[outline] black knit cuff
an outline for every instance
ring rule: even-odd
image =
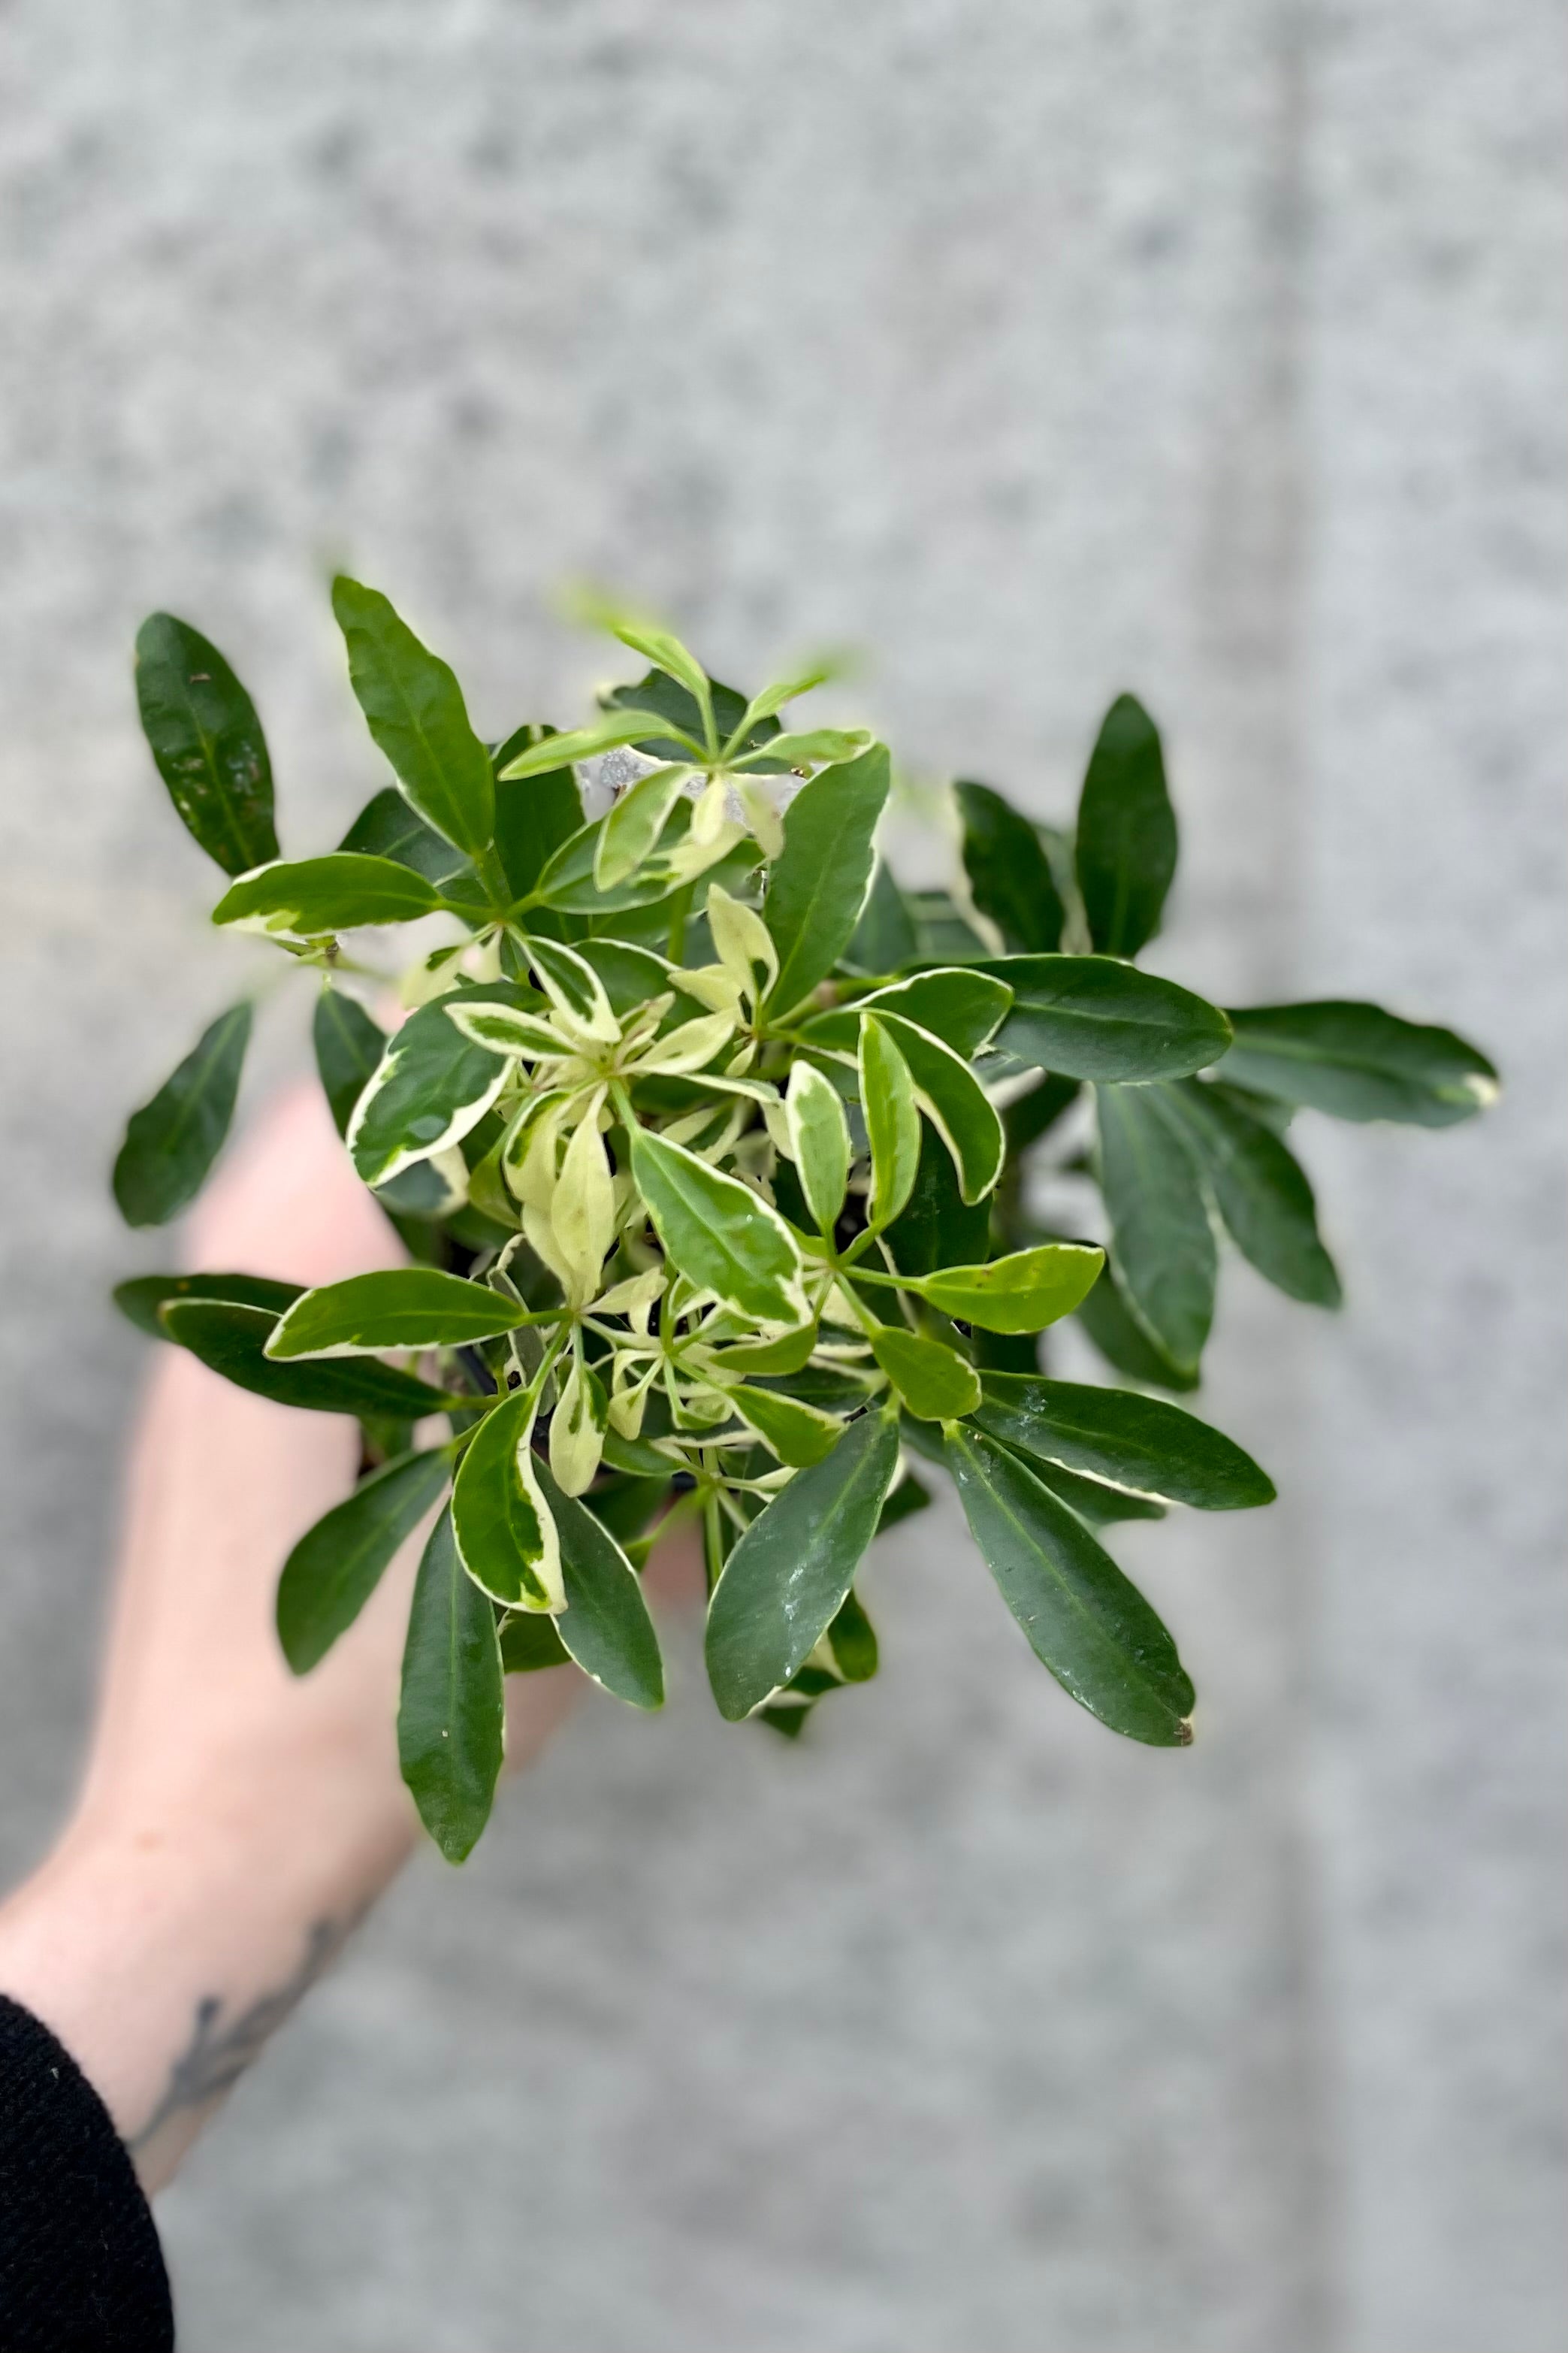
[[[26,2009],[0,1994],[0,2344],[7,2353],[170,2353],[174,2339],[170,2288],[155,2226],[132,2163],[100,2096],[54,2035]]]

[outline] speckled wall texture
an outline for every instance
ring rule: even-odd
[[[102,1179],[119,1113],[163,1073],[224,981],[195,859],[158,809],[126,688],[132,628],[154,604],[189,613],[232,652],[268,718],[291,844],[321,848],[378,773],[345,691],[321,583],[341,556],[391,590],[461,667],[484,724],[570,704],[595,664],[546,603],[566,575],[607,576],[663,605],[728,673],[826,637],[865,643],[872,714],[931,774],[955,764],[1061,809],[1109,694],[1135,684],[1166,725],[1186,845],[1179,905],[1159,959],[1221,998],[1368,992],[1493,1045],[1510,1084],[1497,1117],[1447,1136],[1319,1126],[1307,1143],[1352,1302],[1331,1324],[1232,1273],[1206,1408],[1277,1470],[1286,1500],[1268,1519],[1126,1537],[1205,1694],[1201,1743],[1178,1758],[1114,1744],[1044,1683],[943,1511],[874,1570],[886,1672],[797,1756],[718,1726],[685,1652],[676,1705],[654,1726],[589,1706],[461,1877],[423,1862],[249,2082],[162,2210],[193,2353],[1559,2353],[1560,2295],[1563,1010],[1568,184],[1559,0],[241,0],[13,1],[0,19],[0,706],[7,1290],[0,1718],[5,1862],[23,1870],[65,1804],[87,1696],[118,1450],[141,1357],[101,1295],[140,1250],[114,1228]]]

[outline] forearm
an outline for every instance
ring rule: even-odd
[[[132,1810],[81,1817],[41,1869],[0,1908],[0,1987],[49,2025],[99,2091],[149,2191],[167,2181],[206,2117],[334,1956],[351,1929],[404,1860],[413,1835],[413,1818],[389,1810],[348,1854],[337,1835],[318,1830],[320,1788],[301,1777],[297,1806],[280,1790],[204,1788],[198,1800],[172,1791],[163,1799],[145,1796]]]

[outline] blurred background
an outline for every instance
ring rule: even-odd
[[[461,673],[482,733],[574,712],[604,658],[552,617],[553,586],[585,573],[653,603],[729,678],[829,638],[868,649],[858,705],[923,774],[964,771],[1065,816],[1104,704],[1131,686],[1163,722],[1184,843],[1173,920],[1151,961],[1225,1002],[1363,994],[1473,1036],[1508,1080],[1498,1113],[1451,1134],[1300,1123],[1350,1303],[1336,1319],[1289,1305],[1232,1259],[1202,1409],[1270,1465],[1284,1498],[1270,1515],[1119,1533],[1117,1547],[1175,1628],[1203,1697],[1197,1747],[1178,1757],[1115,1742],[1040,1675],[945,1505],[881,1548],[866,1587],[885,1642],[880,1682],[823,1710],[800,1751],[720,1726],[683,1637],[676,1704],[654,1725],[590,1704],[459,1874],[425,1856],[248,2081],[162,2209],[189,2353],[1559,2353],[1562,2300],[1563,766],[1568,733],[1568,195],[1563,11],[1554,0],[11,0],[0,15],[0,702],[8,1412],[0,1493],[0,1861],[24,1872],[69,1801],[142,1346],[104,1293],[171,1246],[117,1228],[106,1180],[120,1127],[225,1001],[240,952],[206,929],[214,877],[165,807],[136,726],[128,665],[141,615],[168,606],[217,639],[257,696],[272,741],[287,849],[323,849],[384,773],[351,702],[324,586],[338,561],[384,588]],[[302,1058],[304,1007],[269,1019],[270,1070]]]

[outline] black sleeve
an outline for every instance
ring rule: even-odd
[[[0,1994],[0,2345],[6,2353],[171,2353],[174,2327],[169,2284],[153,2216],[128,2155],[100,2099],[64,2047],[30,2012]]]

